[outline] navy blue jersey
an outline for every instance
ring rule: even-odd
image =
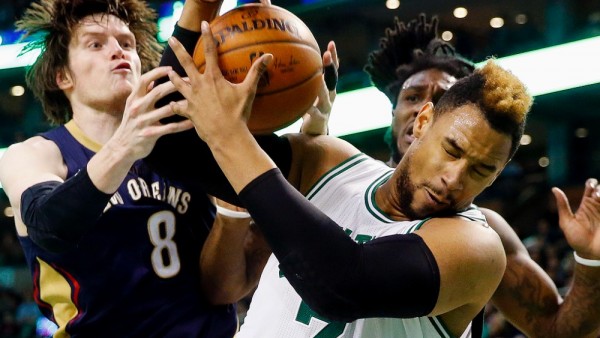
[[[234,306],[212,306],[202,297],[199,273],[199,255],[214,218],[214,208],[203,190],[161,177],[142,161],[137,161],[109,203],[95,226],[83,236],[75,249],[61,254],[48,253],[36,245],[27,237],[20,238],[34,280],[35,298],[42,312],[60,326],[55,337],[212,337],[233,337],[237,328],[237,318]],[[100,146],[85,137],[72,121],[71,122],[41,135],[58,145],[68,169],[67,179],[85,166]]]

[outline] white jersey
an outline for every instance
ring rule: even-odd
[[[307,306],[279,270],[279,263],[275,256],[271,255],[260,279],[258,287],[253,296],[249,310],[240,331],[234,338],[330,338],[343,337],[384,338],[453,337],[438,317],[424,317],[403,319],[393,318],[378,318],[360,319],[350,323],[332,322],[321,317]],[[383,163],[373,159],[363,153],[352,157],[328,172],[311,188],[307,196],[310,201],[337,223],[344,226],[347,234],[357,242],[365,242],[379,237],[397,234],[407,234],[419,229],[426,220],[406,221],[394,221],[379,209],[375,202],[375,190],[391,176],[394,171]],[[485,217],[474,207],[458,215],[485,223]],[[470,325],[462,336],[470,337]]]

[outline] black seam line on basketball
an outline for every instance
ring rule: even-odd
[[[274,43],[287,43],[301,45],[307,46],[314,51],[320,54],[320,51],[316,49],[311,45],[306,43],[286,40],[273,40],[275,41],[270,41],[262,43],[254,44],[248,44],[231,49],[229,49],[225,52],[218,53],[217,55],[220,56],[227,53],[241,49],[246,48],[250,46],[254,46],[264,44],[264,45]],[[205,61],[196,67],[199,68],[203,66],[205,66],[206,60],[203,60]]]
[[[319,70],[314,73],[309,77],[307,77],[304,81],[295,83],[294,85],[281,88],[277,90],[273,91],[258,93],[254,96],[258,97],[275,94],[288,90],[288,89],[297,87],[302,85],[313,79],[316,75],[321,75],[322,71]]]

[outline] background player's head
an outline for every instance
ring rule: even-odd
[[[526,117],[531,107],[533,99],[522,82],[510,72],[497,65],[493,60],[489,60],[486,65],[469,76],[457,81],[448,91],[444,93],[435,106],[431,103],[426,104],[420,111],[414,123],[414,133],[415,139],[398,166],[398,191],[400,204],[409,217],[417,219],[431,213],[464,209],[472,203],[475,197],[492,184],[517,150],[525,127]]]
[[[68,91],[59,82],[67,78],[82,86],[86,82],[96,82],[97,87],[104,85],[101,78],[91,79],[77,73],[76,64],[86,61],[85,57],[73,52],[79,49],[90,52],[93,47],[99,52],[104,46],[104,51],[113,47],[107,35],[112,35],[118,39],[122,38],[118,43],[129,60],[122,65],[123,69],[129,67],[131,72],[146,71],[155,67],[160,59],[161,46],[156,39],[157,30],[155,13],[144,1],[136,0],[42,0],[31,4],[22,17],[15,23],[18,30],[24,32],[24,37],[31,40],[25,50],[40,48],[42,53],[27,72],[27,84],[41,102],[45,114],[51,124],[62,124],[72,118],[73,111]],[[134,38],[132,49],[126,35],[128,30]],[[97,62],[91,62],[90,66],[102,67]],[[81,40],[88,39],[92,34],[96,34],[90,42]],[[141,69],[135,69],[136,63],[141,63]],[[141,74],[133,74],[134,80]],[[90,88],[95,83],[87,83]],[[73,58],[78,55],[82,60]],[[83,49],[89,46],[89,50]]]
[[[385,36],[380,39],[380,48],[370,53],[367,63],[364,68],[374,85],[388,97],[393,107],[393,120],[388,141],[392,155],[392,160],[397,163],[412,141],[412,126],[417,113],[425,103],[430,102],[436,103],[440,96],[459,79],[472,73],[474,69],[474,64],[457,53],[452,45],[438,37],[438,19],[434,15],[428,23],[425,14],[420,14],[418,18],[405,23],[395,17],[393,26],[386,29]]]

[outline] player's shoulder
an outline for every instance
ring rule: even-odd
[[[292,148],[293,157],[292,166],[296,171],[292,170],[291,177],[291,181],[304,192],[318,180],[323,175],[333,168],[337,166],[353,156],[361,153],[358,149],[346,141],[333,136],[326,135],[312,136],[301,134],[286,134]]]
[[[335,136],[329,135],[309,135],[302,133],[292,133],[283,135],[293,144],[297,144],[306,147],[340,148],[340,149],[351,150],[351,149],[356,150],[356,147],[355,147],[347,141]]]
[[[57,146],[52,142],[38,136],[36,136],[22,142],[16,143],[8,147],[6,151],[0,159],[0,180],[4,190],[11,200],[14,205],[19,205],[17,201],[25,189],[36,183],[53,175],[61,175],[64,171],[63,167],[62,156]]]
[[[35,136],[18,143],[11,144],[0,159],[8,162],[16,157],[21,158],[33,157],[40,158],[46,158],[56,156],[60,156],[60,151],[56,143],[40,136]]]
[[[463,267],[469,266],[468,273],[474,280],[485,277],[489,284],[482,288],[489,291],[495,289],[503,274],[506,266],[506,257],[502,242],[497,232],[488,225],[484,218],[479,218],[476,214],[483,215],[475,210],[446,217],[433,218],[426,223],[416,233],[424,239],[436,257],[446,257],[451,252],[451,260],[445,259],[446,264],[455,267],[459,270]]]
[[[60,150],[55,143],[40,136],[35,136],[24,141],[10,145],[5,152],[0,158],[0,181],[10,181],[22,177],[23,173],[28,173],[47,170],[57,174],[63,172],[63,158]]]
[[[495,211],[487,208],[479,207],[480,210],[486,218],[488,224],[499,236],[502,242],[505,251],[507,255],[519,253],[527,254],[527,251],[518,235],[505,218]]]
[[[452,238],[455,246],[464,246],[461,250],[466,252],[483,250],[494,256],[497,255],[504,255],[504,252],[501,239],[497,232],[488,224],[487,219],[481,209],[472,204],[471,206],[454,214],[443,217],[436,217],[429,220],[423,226],[421,231],[434,233],[435,238],[439,238],[445,240]]]

